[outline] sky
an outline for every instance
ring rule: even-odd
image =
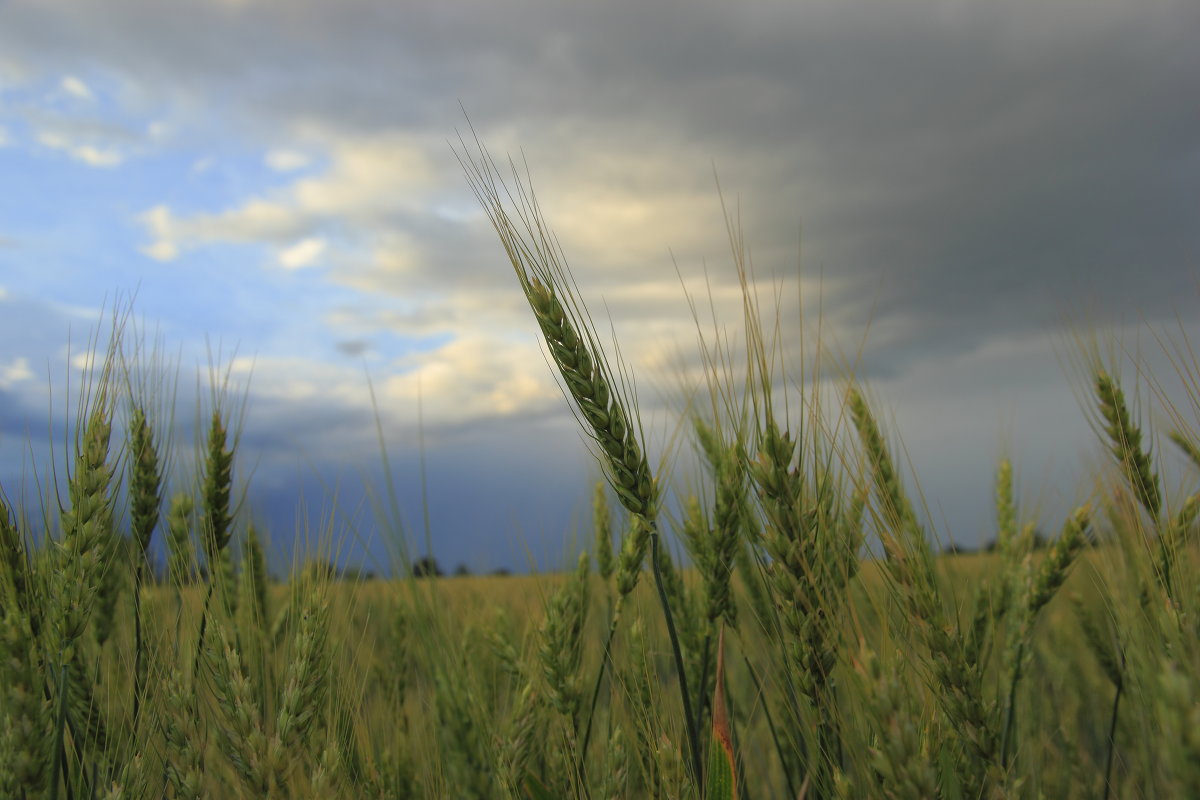
[[[473,129],[496,157],[522,159],[583,294],[633,376],[653,453],[660,453],[680,412],[679,375],[694,375],[698,335],[687,297],[702,298],[737,341],[738,292],[722,206],[738,215],[763,293],[783,297],[784,334],[798,359],[802,329],[821,321],[821,341],[855,360],[940,540],[975,545],[993,536],[992,484],[998,457],[1014,459],[1026,513],[1055,529],[1065,509],[1085,496],[1099,450],[1077,397],[1082,379],[1069,368],[1082,331],[1172,372],[1158,340],[1165,331],[1198,342],[1200,275],[1200,5],[1188,0],[903,0],[834,0],[750,3],[394,2],[390,0],[6,0],[0,14],[0,486],[19,496],[51,474],[90,330],[104,329],[114,307],[132,307],[130,329],[160,349],[178,377],[174,459],[180,476],[194,469],[193,422],[209,400],[209,374],[229,375],[231,396],[246,402],[236,473],[247,497],[240,513],[268,528],[277,563],[330,522],[349,559],[384,570],[387,557],[371,497],[385,496],[376,418],[384,434],[404,529],[423,553],[426,524],[437,561],[478,571],[562,568],[588,532],[590,485],[600,475],[543,354],[515,278],[451,148]],[[1154,416],[1153,393],[1143,388],[1140,407],[1163,434],[1174,420]],[[1186,422],[1200,427],[1187,394],[1174,396]],[[668,477],[686,488],[684,468]]]

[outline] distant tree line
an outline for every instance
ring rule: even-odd
[[[998,547],[997,539],[992,538],[977,548],[959,544],[951,541],[942,547],[942,553],[946,555],[964,555],[976,553],[995,553]],[[1032,549],[1037,552],[1052,545],[1052,540],[1040,529],[1035,529],[1032,535]],[[1099,542],[1094,532],[1089,531],[1085,540],[1086,546],[1095,547]]]

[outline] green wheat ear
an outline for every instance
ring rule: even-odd
[[[1109,440],[1109,448],[1138,500],[1155,521],[1159,521],[1162,511],[1162,495],[1158,475],[1154,472],[1149,448],[1142,448],[1142,431],[1132,418],[1122,390],[1118,382],[1106,370],[1098,369],[1095,375],[1095,388],[1105,431]]]
[[[202,525],[201,530],[210,578],[215,581],[221,554],[229,542],[231,519],[230,509],[233,451],[227,444],[227,431],[219,411],[214,410],[209,428],[202,494]]]
[[[1168,435],[1169,439],[1187,456],[1193,467],[1200,467],[1200,448],[1193,439],[1178,431],[1171,431]]]
[[[631,513],[653,520],[657,513],[657,497],[654,479],[641,444],[636,404],[611,370],[584,307],[575,299],[572,281],[559,245],[542,217],[534,197],[513,171],[517,187],[516,207],[511,216],[501,196],[502,185],[490,157],[481,148],[481,162],[459,155],[470,185],[498,235],[575,409],[600,451],[600,462],[621,502]]]
[[[144,410],[141,406],[135,406],[132,412],[130,424],[131,491],[130,514],[130,525],[139,558],[137,569],[140,576],[144,569],[153,532],[158,523],[162,498],[162,476],[160,468],[158,449],[153,433]]]
[[[171,584],[176,587],[181,587],[191,582],[196,559],[191,532],[191,519],[194,508],[194,502],[190,494],[180,492],[174,495],[171,500],[167,517],[168,574]]]
[[[590,427],[595,440],[604,453],[611,482],[622,503],[630,512],[652,519],[656,516],[656,500],[651,472],[638,440],[638,436],[603,364],[604,356],[592,342],[580,336],[577,323],[568,315],[553,286],[534,276],[524,286],[528,300],[556,364],[579,411]]]

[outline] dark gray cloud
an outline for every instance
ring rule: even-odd
[[[370,348],[370,342],[363,340],[343,340],[335,343],[335,347],[339,353],[350,358],[361,358]]]
[[[754,210],[745,220],[762,261],[788,267],[795,261],[795,231],[803,221],[805,263],[826,269],[829,302],[917,320],[893,357],[951,340],[968,347],[1008,330],[1055,326],[1076,299],[1113,310],[1137,308],[1155,319],[1174,312],[1173,301],[1195,290],[1200,231],[1194,220],[1200,173],[1194,142],[1200,139],[1200,56],[1190,34],[1200,25],[1200,9],[1189,3],[1015,3],[873,2],[776,4],[752,11],[717,3],[662,4],[608,3],[581,8],[534,2],[418,6],[377,2],[160,3],[13,3],[0,13],[0,43],[20,60],[114,70],[152,94],[223,107],[221,123],[264,128],[305,122],[364,132],[401,128],[447,136],[461,123],[460,99],[483,131],[509,129],[533,152],[535,175],[589,159],[589,150],[672,153],[683,183],[708,193],[711,160]],[[427,246],[421,276],[447,283],[498,276],[461,257],[461,226],[431,231],[428,220],[394,219],[396,227],[419,225]]]

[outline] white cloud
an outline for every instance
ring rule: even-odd
[[[377,221],[398,210],[416,211],[424,209],[425,194],[434,188],[436,176],[425,144],[408,137],[393,135],[345,138],[336,141],[332,147],[331,168],[322,176],[296,181],[288,198],[294,206],[308,214],[350,217],[354,220],[364,222]]]
[[[0,301],[7,300],[9,295],[8,290],[4,287],[0,285]]]
[[[60,150],[67,150],[70,146],[70,141],[66,136],[53,132],[45,131],[37,135],[37,140],[42,146],[53,149]]]
[[[139,215],[138,220],[150,232],[154,239],[152,243],[141,248],[142,252],[155,260],[164,261],[174,260],[179,254],[178,246],[174,243],[173,218],[169,209],[164,205],[158,205]]]
[[[179,250],[177,246],[168,241],[160,240],[140,248],[140,251],[152,259],[163,262],[172,261],[179,257]]]
[[[65,153],[71,158],[92,167],[109,168],[120,165],[124,160],[124,156],[114,148],[102,148],[91,144],[79,143],[61,132],[53,131],[43,131],[36,136],[38,143],[47,148]]]
[[[636,265],[643,271],[648,259],[662,263],[668,248],[692,245],[699,239],[716,248],[720,244],[714,235],[715,192],[703,193],[633,186],[607,188],[602,181],[584,183],[581,189],[563,191],[553,213],[552,224],[568,253],[595,253],[610,261]]]
[[[561,393],[532,335],[503,340],[495,332],[470,331],[432,349],[418,352],[374,370],[375,409],[408,422],[421,398],[427,424],[436,427],[521,414],[563,410]],[[256,396],[285,403],[308,402],[350,413],[372,414],[372,401],[366,387],[361,365],[355,361],[332,363],[305,357],[256,356],[235,358],[230,368],[238,380],[248,380]]]
[[[60,82],[60,88],[69,95],[77,99],[90,101],[94,99],[94,95],[89,87],[79,77],[72,75],[65,75]]]
[[[267,165],[272,169],[279,172],[289,172],[305,168],[311,164],[311,158],[306,154],[296,150],[280,149],[275,149],[268,152],[264,160]]]
[[[69,149],[69,154],[77,160],[94,167],[114,167],[120,165],[125,158],[116,150],[99,148],[89,145],[82,145]]]
[[[229,368],[231,373],[244,376],[248,376],[254,373],[257,361],[255,358],[244,356],[236,356],[230,363]]]
[[[367,293],[390,292],[399,291],[403,278],[416,274],[422,259],[421,246],[410,235],[399,232],[385,232],[373,237],[371,254],[364,264],[346,260],[339,264],[335,280],[342,284]]]
[[[183,249],[215,243],[266,244],[281,246],[301,238],[310,239],[314,228],[328,222],[346,226],[368,240],[386,236],[397,214],[426,214],[429,194],[436,188],[435,173],[425,144],[409,137],[391,134],[372,137],[335,137],[331,147],[330,167],[320,176],[299,178],[287,186],[264,195],[248,197],[242,203],[220,211],[178,217],[163,205],[141,215],[140,219],[153,239],[142,251],[176,255]],[[274,150],[267,158],[278,166],[295,165],[300,154]],[[316,245],[310,245],[295,254],[300,257]]]
[[[0,389],[10,389],[15,383],[33,378],[33,374],[29,366],[28,358],[18,357],[10,365],[0,364]]]
[[[321,237],[308,237],[298,242],[294,245],[280,252],[278,260],[284,268],[293,270],[312,266],[318,262],[324,254],[327,248],[327,242]]]
[[[303,357],[263,356],[239,356],[231,360],[230,371],[238,381],[247,381],[253,388],[254,394],[263,397],[289,401],[320,398],[336,406],[352,406],[367,408],[367,399],[360,390],[361,370],[343,365],[326,363]]]
[[[152,140],[163,140],[172,132],[172,128],[170,124],[163,120],[157,120],[149,123],[146,127],[146,136]]]
[[[458,336],[437,349],[409,358],[405,362],[411,369],[386,379],[382,385],[380,403],[399,408],[413,408],[420,395],[431,412],[433,423],[505,416],[550,407],[557,408],[562,396],[531,337],[512,341],[499,348],[495,332],[472,331]]]
[[[4,147],[10,145],[12,141],[6,129],[2,126],[0,126],[0,147]]]
[[[198,242],[217,241],[252,243],[290,238],[300,231],[303,226],[300,218],[284,204],[260,199],[252,199],[237,210],[178,220],[178,228],[185,236]]]
[[[277,242],[293,239],[304,232],[305,220],[282,204],[253,198],[237,209],[213,214],[200,214],[188,217],[178,217],[165,205],[156,206],[140,214],[137,219],[152,237],[152,241],[141,248],[142,252],[159,260],[174,260],[183,249],[209,243],[222,242],[242,243]]]

